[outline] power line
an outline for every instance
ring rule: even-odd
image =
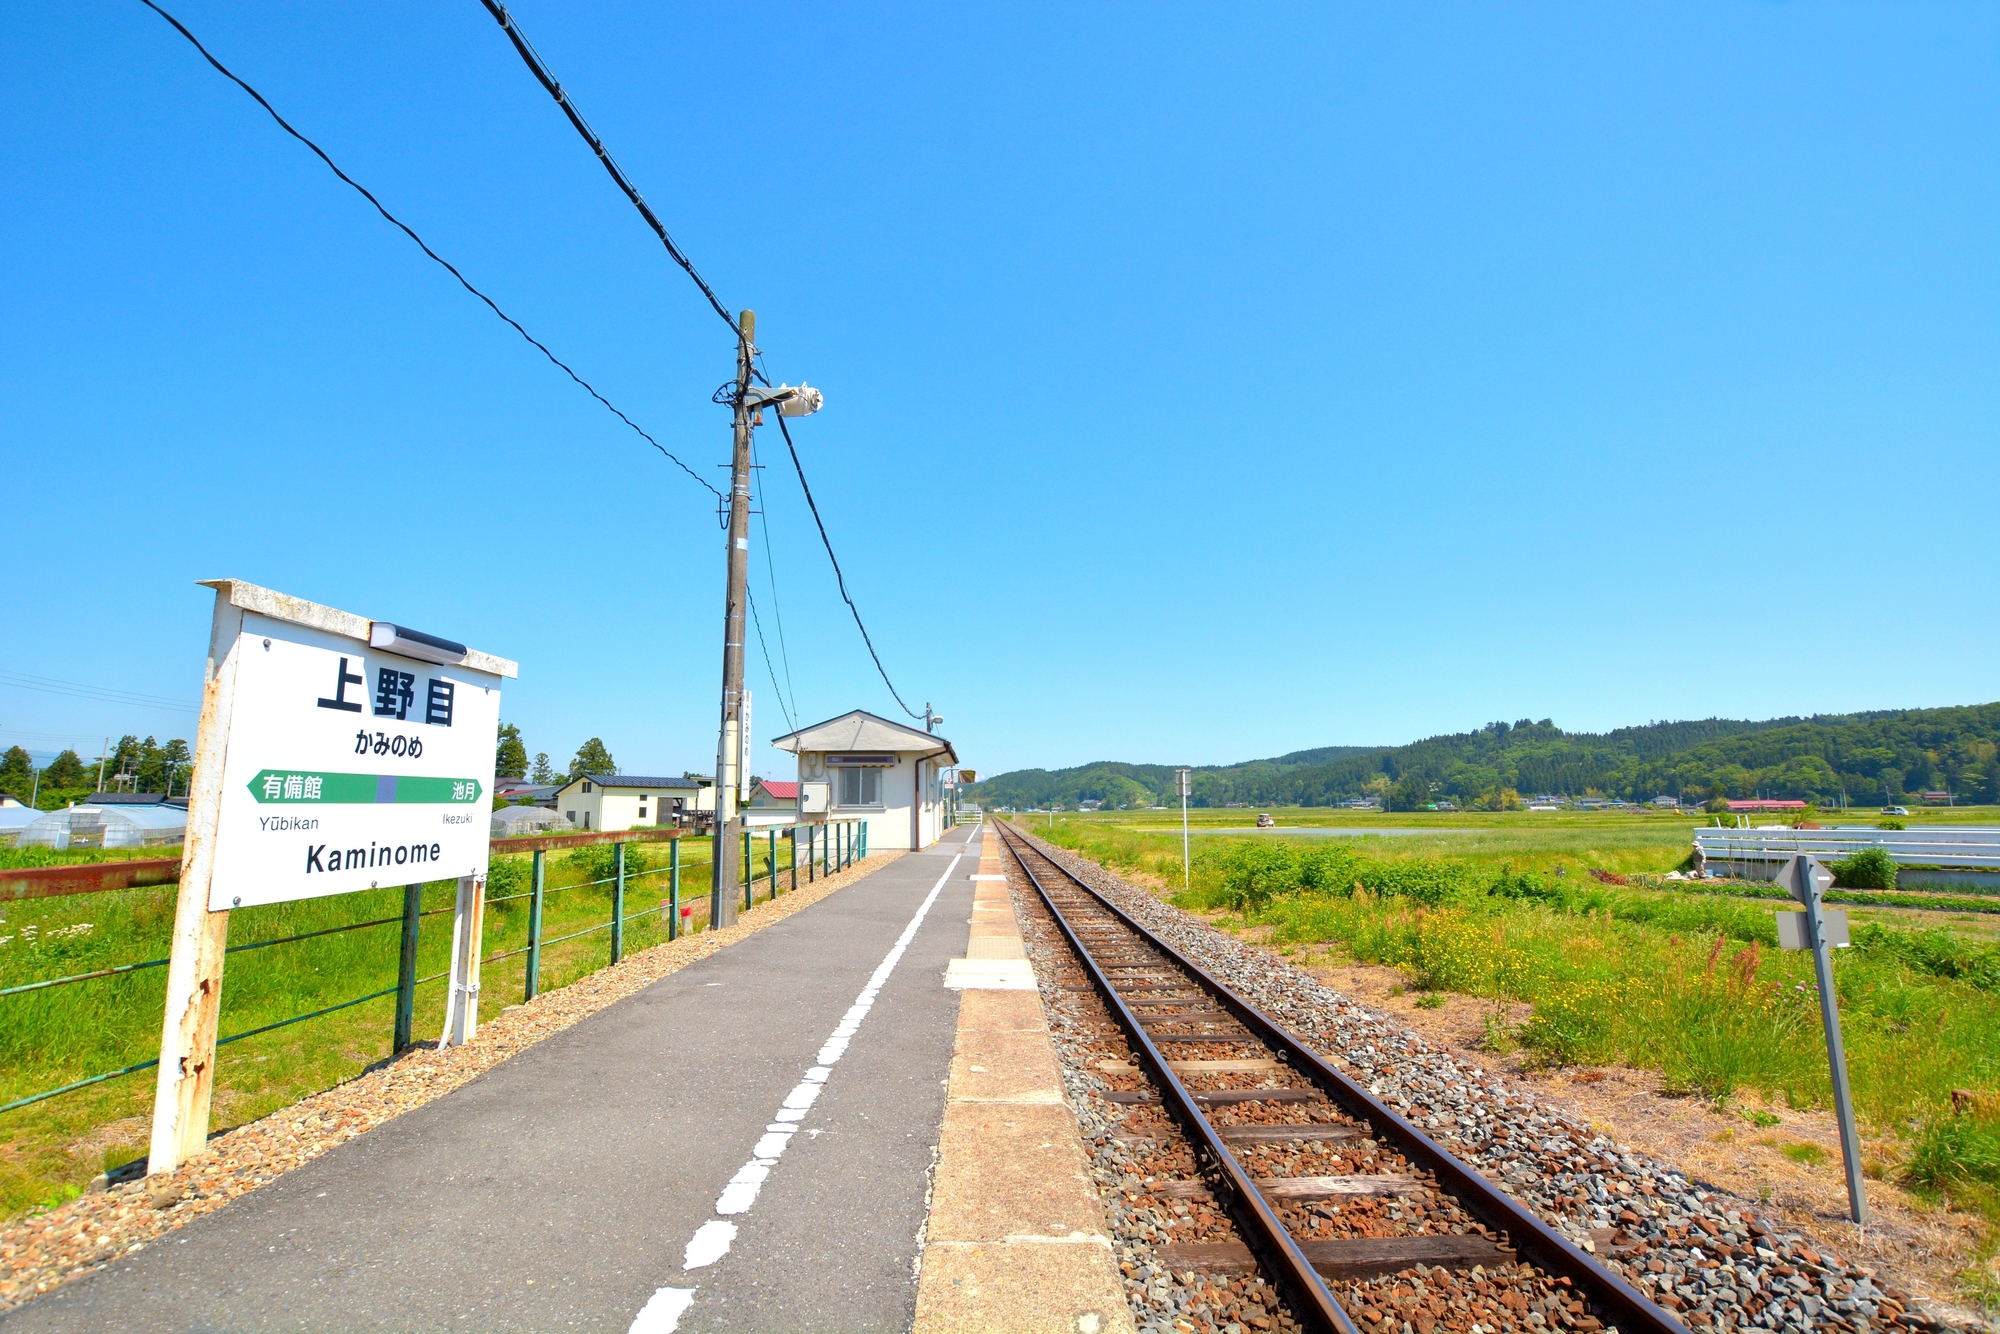
[[[494,0],[482,0],[485,6],[507,34],[517,52],[533,74],[559,105],[572,125],[591,148],[614,182],[626,196],[659,238],[670,256],[691,278],[716,312],[740,338],[743,332],[737,322],[671,237],[660,220],[627,178],[554,77],[505,7]]]
[[[756,631],[767,669],[781,712],[785,714],[788,731],[797,731],[792,711],[787,708],[785,697],[772,663],[753,597],[749,595],[746,587],[746,599]]]
[[[190,714],[199,712],[199,705],[186,700],[75,683],[23,673],[0,671],[0,685],[136,707],[152,708]]]
[[[767,552],[767,577],[770,587],[775,622],[780,643],[780,659],[784,666],[784,687],[791,696],[791,707],[793,714],[797,712],[796,697],[789,665],[788,647],[782,621],[782,611],[775,579],[775,559],[769,535],[768,513],[758,511],[762,521],[759,525]],[[753,436],[752,445],[752,459],[754,468],[756,456]],[[777,683],[774,675],[773,685]]]
[[[211,66],[250,95],[284,131],[306,146],[341,180],[366,198],[382,217],[407,235],[427,256],[448,271],[459,283],[601,404],[699,484],[719,496],[720,492],[620,410],[503,310],[492,299],[469,282],[458,269],[435,252],[415,231],[392,214],[370,191],[345,173],[319,146],[288,123],[258,91],[220,62],[180,21],[152,0],[139,0],[177,30],[205,58]]]
[[[894,686],[881,662],[856,605],[847,590],[842,572],[816,505],[782,412],[774,414],[785,440],[799,480],[835,574],[841,596],[848,606],[878,672],[898,704],[912,719],[922,719],[927,716],[910,709]]]

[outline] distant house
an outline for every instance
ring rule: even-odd
[[[1102,808],[1103,804],[1102,799],[1081,799],[1078,804],[1079,810],[1084,811],[1095,811]]]
[[[1653,798],[1651,804],[1657,807],[1670,808],[1678,808],[1680,804],[1678,797],[1662,794]]]
[[[755,778],[752,783],[750,801],[741,809],[746,825],[788,825],[797,822],[799,817],[799,782],[786,781]]]
[[[497,777],[494,784],[494,801],[496,805],[525,803],[543,806],[551,806],[561,786],[556,784],[536,784],[525,778]]]
[[[618,775],[581,775],[557,789],[554,808],[578,830],[613,832],[639,827],[687,823],[697,818],[705,794],[703,780],[685,777]],[[713,811],[712,796],[706,808]]]
[[[1342,806],[1347,809],[1358,810],[1380,810],[1380,801],[1373,797],[1359,797],[1349,799],[1343,802]]]
[[[1948,791],[1923,791],[1918,794],[1920,800],[1927,803],[1951,804],[1953,795]]]
[[[1773,812],[1780,811],[1804,811],[1808,804],[1802,800],[1778,799],[1757,799],[1741,800],[1729,799],[1726,804],[1731,813]]]

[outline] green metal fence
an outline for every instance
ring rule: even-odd
[[[482,966],[525,954],[524,1000],[539,994],[545,948],[608,930],[612,965],[624,958],[627,923],[664,914],[669,942],[698,927],[694,903],[683,902],[683,840],[677,830],[496,839],[490,846],[495,855],[532,852],[530,889],[486,900],[487,907],[522,899],[529,900],[527,944],[482,957]],[[400,926],[396,985],[219,1038],[219,1047],[395,995],[392,1047],[398,1052],[412,1043],[417,988],[447,978],[447,971],[417,976],[422,918],[455,912],[453,905],[423,909],[421,884],[406,886],[401,914],[228,946],[229,956],[344,933]],[[840,871],[867,855],[866,821],[844,821],[745,831],[742,892],[746,909],[755,903],[758,885],[765,885],[767,901],[780,893],[780,878],[788,874],[790,889]],[[178,861],[85,864],[0,873],[0,901],[161,885],[178,879]],[[607,921],[550,938],[542,932],[547,895],[611,885],[611,912]],[[547,885],[546,856],[553,849],[614,844],[612,875],[552,888]],[[136,961],[0,987],[0,1000],[165,967],[169,958]],[[157,1056],[29,1094],[0,1105],[1,1114],[158,1066]],[[667,841],[667,865],[627,874],[627,845]],[[658,906],[627,912],[628,895],[637,883],[661,876],[666,893]],[[753,865],[752,843],[762,838],[762,870]]]

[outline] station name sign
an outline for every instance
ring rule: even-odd
[[[502,677],[467,665],[417,660],[350,636],[247,611],[231,652],[235,660],[226,698],[217,702],[227,727],[208,906],[217,910],[485,873]]]

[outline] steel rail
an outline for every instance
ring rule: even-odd
[[[1260,1190],[1197,1107],[1190,1094],[1098,964],[1012,839],[1007,845],[1084,966],[1092,982],[1163,1093],[1163,1103],[1195,1148],[1198,1162],[1205,1161],[1223,1180],[1239,1226],[1268,1271],[1277,1277],[1296,1314],[1313,1328],[1338,1334],[1359,1334],[1356,1328]]]
[[[1250,1030],[1354,1118],[1367,1121],[1380,1138],[1386,1133],[1408,1159],[1434,1174],[1443,1189],[1489,1226],[1505,1231],[1516,1250],[1548,1270],[1582,1286],[1623,1329],[1642,1329],[1658,1334],[1686,1334],[1687,1327],[1465,1163],[1314,1052],[1312,1048],[1057,861],[1035,851],[1147,944],[1200,983]],[[1137,1028],[1121,1001],[1118,1007],[1122,1024]],[[1023,835],[1008,828],[1008,835],[1032,848]],[[1090,957],[1071,934],[1072,944],[1087,961]]]

